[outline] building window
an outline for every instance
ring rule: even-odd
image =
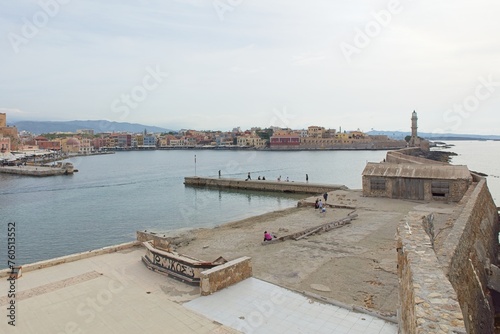
[[[431,186],[431,192],[433,197],[447,197],[449,193],[449,182],[445,181],[432,181]]]
[[[374,178],[370,179],[370,186],[371,190],[385,191],[386,189],[386,182],[384,178]]]

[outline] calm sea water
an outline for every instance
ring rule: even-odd
[[[305,174],[309,174],[309,182],[343,184],[353,189],[361,189],[361,173],[367,161],[378,162],[384,158],[386,151],[332,151],[272,152],[250,151],[176,150],[166,151],[151,151],[119,152],[115,154],[77,158],[72,160],[79,172],[71,176],[36,178],[0,174],[0,219],[2,223],[0,234],[0,269],[7,266],[6,254],[7,222],[16,222],[16,263],[23,264],[130,241],[134,239],[136,230],[166,231],[180,228],[209,227],[267,212],[295,206],[297,201],[302,195],[268,194],[246,191],[224,191],[185,187],[183,183],[184,176],[217,176],[220,169],[223,177],[245,178],[249,171],[254,179],[261,175],[272,181],[280,175],[283,181],[287,177],[292,181],[305,181]],[[500,142],[455,142],[454,151],[460,154],[453,162],[459,164],[468,164],[471,169],[490,174],[488,181],[496,199],[500,194],[499,164],[492,161],[491,152],[498,151]]]
[[[487,174],[487,183],[494,200],[497,206],[500,206],[500,156],[496,155],[500,150],[500,141],[450,141],[449,143],[455,145],[450,149],[445,150],[457,153],[458,155],[453,157],[451,163],[459,165],[467,165],[470,170],[480,172]]]

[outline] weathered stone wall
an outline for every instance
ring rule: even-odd
[[[372,177],[363,175],[362,178],[362,184],[363,196],[370,197],[386,197],[390,198],[392,195],[392,182],[389,178],[385,178],[385,190],[371,189],[371,183],[370,181]]]
[[[299,182],[286,182],[282,180],[280,182],[269,180],[252,180],[246,181],[241,179],[223,178],[188,177],[185,177],[185,185],[221,188],[243,189],[263,191],[289,192],[298,193],[319,194],[330,191],[343,189],[347,189],[347,187],[343,185],[329,185]]]
[[[456,293],[441,269],[433,248],[432,237],[433,237],[432,216],[426,213],[412,212],[407,215],[406,221],[399,225],[397,235],[399,294],[400,305],[398,314],[400,329],[402,334],[425,333],[465,333],[465,327],[462,314]]]
[[[455,222],[446,239],[437,254],[444,271],[457,293],[464,317],[465,323],[468,333],[479,334],[494,333],[494,312],[492,300],[487,285],[487,274],[488,260],[493,264],[497,264],[498,244],[498,213],[494,202],[488,189],[485,179],[481,179],[478,183],[470,186],[475,188],[467,193],[462,200],[463,210]]]
[[[458,202],[462,199],[463,195],[467,190],[469,186],[469,180],[446,180],[449,184],[449,194],[445,197],[434,197],[432,194],[432,182],[437,180],[425,179],[423,181],[423,190],[424,200],[427,201],[439,200],[444,201]],[[373,178],[370,176],[363,176],[362,181],[363,195],[369,197],[382,197],[393,198],[393,188],[395,183],[398,178],[394,177],[389,177],[385,178],[385,190],[371,189],[370,179]]]
[[[211,269],[201,272],[201,279],[200,283],[201,291],[201,295],[205,296],[232,285],[252,276],[252,266],[250,257],[243,257],[228,262]]]
[[[170,243],[168,238],[158,236],[152,233],[148,232],[136,231],[136,239],[141,242],[152,241],[154,247],[160,249],[170,251]]]

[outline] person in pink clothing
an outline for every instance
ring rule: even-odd
[[[266,231],[264,233],[264,241],[269,241],[273,239],[272,235]]]

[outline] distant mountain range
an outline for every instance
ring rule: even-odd
[[[118,122],[102,120],[76,120],[74,121],[20,121],[12,123],[20,131],[24,130],[35,134],[39,134],[57,132],[75,132],[82,129],[92,129],[95,133],[110,132],[122,132],[139,133],[145,130],[149,133],[157,133],[174,131],[168,129],[134,123]]]
[[[463,134],[457,134],[445,133],[447,134],[432,133],[418,132],[418,136],[426,139],[434,141],[441,140],[500,140],[500,135],[485,135]],[[373,130],[366,133],[372,135],[386,135],[390,138],[397,139],[403,139],[407,136],[411,135],[411,132],[393,131],[382,131]]]

